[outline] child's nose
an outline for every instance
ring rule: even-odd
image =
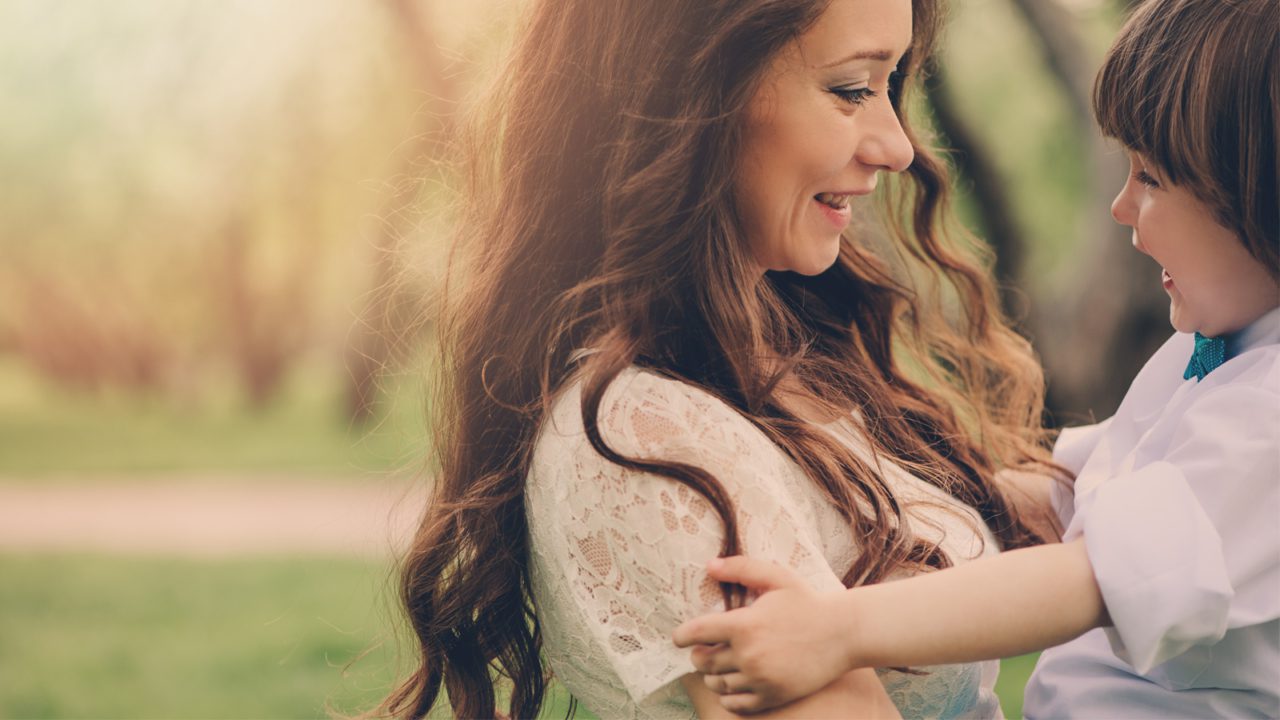
[[[1145,254],[1149,254],[1142,242],[1136,227],[1136,221],[1132,199],[1129,196],[1130,183],[1127,183],[1111,204],[1111,213],[1114,219],[1119,223],[1133,228],[1131,241],[1135,249]]]
[[[1120,224],[1130,226],[1134,225],[1132,213],[1133,211],[1132,204],[1128,196],[1128,183],[1125,188],[1118,193],[1111,205],[1111,213],[1114,219]]]

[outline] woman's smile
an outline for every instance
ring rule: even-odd
[[[839,193],[823,192],[813,197],[813,201],[817,208],[826,218],[837,232],[843,232],[850,223],[852,215],[850,203],[854,193]]]
[[[832,3],[822,17],[774,62],[748,108],[742,162],[735,189],[755,263],[760,269],[816,275],[830,268],[838,258],[843,234],[852,222],[852,198],[873,192],[878,172],[901,172],[913,162],[914,148],[902,129],[892,97],[898,65],[912,40],[912,4],[906,0],[844,0]]]

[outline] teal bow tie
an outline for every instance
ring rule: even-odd
[[[1184,379],[1195,377],[1197,381],[1201,380],[1225,361],[1225,341],[1220,338],[1207,338],[1196,331],[1195,336],[1195,346],[1189,363],[1184,373]]]

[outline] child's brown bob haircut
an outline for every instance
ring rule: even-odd
[[[1213,211],[1218,222],[1235,233],[1251,254],[1280,279],[1280,202],[1277,183],[1277,120],[1280,116],[1280,76],[1280,0],[1149,0],[1138,7],[1108,53],[1094,85],[1094,111],[1101,130],[1151,161],[1164,180],[1187,188]]]

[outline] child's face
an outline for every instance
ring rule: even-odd
[[[1129,154],[1131,172],[1126,184],[1112,204],[1112,214],[1119,223],[1133,227],[1132,240],[1135,248],[1156,260],[1162,267],[1161,281],[1171,300],[1170,317],[1172,325],[1180,332],[1197,332],[1213,337],[1240,330],[1280,303],[1280,287],[1261,263],[1251,256],[1236,235],[1216,221],[1211,210],[1188,190],[1163,180],[1155,166],[1132,150]]]

